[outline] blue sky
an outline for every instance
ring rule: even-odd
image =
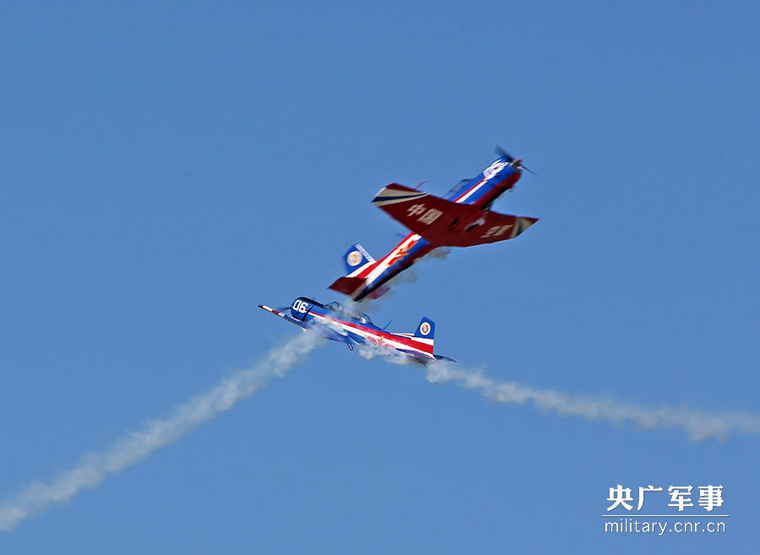
[[[498,142],[541,176],[526,175],[494,209],[541,219],[516,241],[453,251],[446,261],[429,260],[414,268],[416,279],[373,306],[372,318],[396,331],[412,331],[423,314],[436,320],[436,349],[497,380],[574,394],[606,396],[643,406],[758,413],[758,233],[757,228],[760,67],[757,8],[749,3],[597,2],[552,3],[434,2],[244,4],[80,2],[52,7],[43,3],[11,2],[0,7],[0,184],[0,238],[5,265],[0,275],[0,500],[76,466],[83,454],[100,450],[239,369],[248,367],[298,331],[258,309],[257,304],[284,305],[300,294],[327,301],[340,297],[325,289],[343,270],[340,257],[354,241],[381,257],[405,230],[368,202],[379,188],[395,181],[440,194],[489,165]],[[431,385],[422,369],[368,361],[333,344],[314,351],[303,365],[172,445],[0,537],[2,553],[163,552],[451,553],[611,548],[621,553],[745,551],[756,544],[759,435],[734,433],[726,440],[690,441],[681,429],[641,430],[635,426],[560,416],[532,405],[496,404],[454,384]],[[608,534],[602,524],[609,487],[722,484],[728,524],[725,534]]]

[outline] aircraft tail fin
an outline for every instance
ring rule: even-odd
[[[432,356],[433,354],[434,345],[435,323],[430,319],[426,317],[423,317],[418,325],[416,330],[412,336],[414,340],[423,346],[423,350]]]
[[[344,261],[347,276],[349,276],[357,271],[362,269],[368,264],[374,263],[375,259],[359,244],[353,244],[344,255]]]
[[[423,317],[418,326],[413,336],[415,338],[429,339],[432,342],[434,339],[435,327],[435,323],[430,319],[426,317]]]
[[[434,346],[435,323],[427,317],[423,317],[417,327],[415,333],[398,333],[393,335],[405,338],[412,341],[414,349],[399,349],[415,358],[419,362],[426,365],[433,360],[438,359],[438,356],[433,354]]]
[[[456,362],[456,360],[447,356],[436,354],[433,351],[434,346],[435,322],[425,316],[420,322],[416,331],[413,336],[416,340],[424,343],[429,347],[425,349],[433,359],[420,360],[426,366],[432,361],[441,361]]]
[[[353,244],[346,252],[343,257],[346,270],[346,275],[337,279],[329,288],[353,298],[358,294],[363,287],[366,281],[365,277],[358,277],[367,269],[378,262],[359,244]]]

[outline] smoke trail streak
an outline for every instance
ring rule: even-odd
[[[46,511],[54,504],[67,502],[84,489],[92,489],[98,486],[108,477],[147,458],[152,452],[180,439],[201,424],[214,418],[264,387],[271,378],[283,376],[291,368],[304,360],[306,355],[322,342],[321,337],[308,331],[269,351],[267,358],[250,369],[238,372],[223,379],[210,390],[179,405],[163,420],[148,421],[137,432],[130,432],[102,451],[85,454],[77,466],[61,474],[49,483],[34,482],[24,490],[0,503],[0,530],[11,531],[28,518]]]
[[[619,401],[609,397],[572,394],[546,389],[536,389],[513,382],[498,382],[485,376],[481,372],[466,369],[450,362],[438,361],[429,365],[427,369],[427,379],[432,383],[452,382],[464,388],[480,392],[486,399],[502,403],[524,403],[531,402],[542,408],[553,411],[561,416],[578,416],[591,420],[600,420],[615,423],[631,422],[645,429],[655,430],[661,427],[673,427],[683,429],[691,440],[698,441],[713,437],[724,440],[732,430],[754,435],[760,432],[760,415],[744,412],[732,412],[712,414],[688,408],[650,407]]]

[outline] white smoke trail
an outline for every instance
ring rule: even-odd
[[[34,482],[24,490],[0,503],[0,530],[11,531],[28,518],[47,511],[53,504],[67,502],[84,489],[92,489],[98,486],[108,477],[147,458],[155,450],[177,441],[203,423],[230,409],[238,402],[250,396],[262,388],[272,378],[282,376],[295,365],[303,361],[306,355],[322,342],[321,336],[312,332],[306,332],[271,350],[267,358],[250,369],[238,372],[223,379],[210,390],[176,407],[168,417],[162,420],[147,421],[137,432],[130,432],[102,451],[85,454],[77,466],[61,474],[49,483]]]
[[[536,389],[513,382],[498,382],[485,376],[481,372],[465,369],[454,363],[437,361],[427,367],[427,379],[432,383],[452,382],[464,388],[478,391],[487,399],[503,403],[520,403],[532,402],[542,408],[556,412],[559,416],[578,416],[591,420],[600,420],[615,423],[630,422],[643,428],[656,430],[661,427],[673,427],[683,429],[691,440],[698,441],[713,437],[723,440],[733,431],[753,434],[760,433],[760,415],[743,412],[712,414],[688,408],[650,407],[619,401],[609,397],[571,394],[547,389]]]

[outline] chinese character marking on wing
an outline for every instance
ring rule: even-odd
[[[511,224],[504,225],[494,226],[488,229],[488,231],[481,237],[486,238],[495,236],[499,236],[503,235],[513,227]]]
[[[421,214],[426,211],[426,206],[423,204],[415,204],[407,209],[408,216],[413,217]]]
[[[435,221],[441,214],[442,216],[442,211],[430,208],[417,220],[428,226]]]

